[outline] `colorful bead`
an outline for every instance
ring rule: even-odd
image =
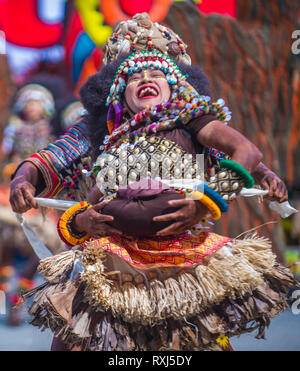
[[[132,117],[128,122],[124,124],[120,130],[116,129],[112,134],[105,139],[102,148],[106,153],[112,145],[118,145],[124,141],[124,135],[126,135],[129,142],[135,138],[140,136],[144,133],[150,135],[158,131],[169,130],[177,125],[178,120],[184,123],[188,122],[190,117],[196,117],[200,116],[204,113],[209,113],[211,107],[219,107],[214,103],[210,105],[207,101],[206,97],[199,97],[196,104],[190,105],[193,100],[193,94],[194,90],[188,91],[185,89],[168,102],[159,104],[154,107],[150,107]],[[153,124],[153,122],[157,121],[157,112],[165,112],[165,116],[173,115],[177,120],[163,120],[161,117],[160,122]],[[132,127],[141,122],[149,122],[149,124],[136,130],[132,131]],[[220,121],[224,121],[223,116],[217,113],[217,117]],[[177,115],[176,110],[181,110]],[[130,134],[124,134],[128,132]]]
[[[111,87],[109,96],[108,96],[106,104],[107,106],[113,102],[113,100],[117,102],[121,100],[121,95],[124,90],[126,86],[125,81],[126,75],[131,75],[136,72],[140,72],[146,68],[154,68],[159,69],[166,74],[167,80],[172,87],[177,85],[180,80],[184,80],[185,78],[180,71],[177,65],[166,55],[157,51],[157,52],[152,51],[153,45],[151,37],[148,37],[148,53],[142,52],[138,54],[133,53],[120,65],[115,77],[114,81]],[[131,47],[134,52],[135,50],[135,46],[133,43]],[[126,33],[126,38],[130,38],[130,34]]]

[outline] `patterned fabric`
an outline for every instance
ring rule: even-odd
[[[34,154],[26,160],[35,164],[42,173],[46,187],[39,195],[41,197],[47,197],[47,198],[59,196],[68,185],[72,188],[76,189],[76,184],[75,179],[71,179],[75,182],[69,184],[65,184],[65,179],[66,171],[72,168],[74,169],[73,177],[80,175],[73,166],[77,163],[82,162],[84,157],[89,157],[91,146],[87,134],[87,128],[82,122],[78,122],[64,135],[56,141],[37,153]]]
[[[213,148],[210,148],[209,151],[209,156],[211,156],[212,157],[218,161],[220,161],[222,159],[228,159],[231,157],[225,154],[225,153],[220,151]]]
[[[45,185],[45,189],[39,190],[39,197],[44,197],[48,198],[61,196],[66,187],[64,176],[65,172],[71,169],[74,173],[71,177],[76,175],[76,169],[74,169],[74,164],[81,162],[89,162],[83,160],[84,158],[88,159],[91,151],[91,144],[89,140],[86,125],[81,121],[79,121],[61,137],[56,141],[44,149],[32,155],[25,160],[27,162],[32,162],[40,171],[43,177]],[[210,159],[215,159],[215,152],[217,152],[217,159],[219,159],[220,152],[212,149],[211,151],[206,153]],[[73,186],[72,182],[69,182],[69,191]]]
[[[110,252],[119,256],[132,266],[140,269],[159,268],[171,266],[184,267],[190,267],[201,262],[205,257],[210,255],[222,247],[226,243],[233,239],[221,236],[217,234],[209,232],[204,232],[197,236],[192,236],[188,233],[184,233],[180,235],[147,239],[133,239],[129,237],[124,238],[115,236],[105,237],[84,243],[82,247],[91,246],[100,247]]]

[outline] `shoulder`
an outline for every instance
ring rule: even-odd
[[[212,113],[208,113],[210,114],[203,115],[199,117],[193,119],[189,121],[186,125],[187,130],[193,135],[197,135],[199,131],[211,122],[214,121],[218,120],[216,115]]]
[[[20,117],[16,115],[12,115],[9,119],[7,127],[14,128],[16,130],[20,129],[25,123]]]

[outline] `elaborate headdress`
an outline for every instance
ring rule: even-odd
[[[170,83],[171,93],[170,102],[162,103],[157,111],[154,106],[143,114],[137,114],[137,121],[143,121],[148,125],[152,120],[157,121],[166,119],[165,115],[175,123],[178,113],[191,118],[203,113],[213,112],[217,113],[219,119],[226,122],[230,119],[230,111],[224,106],[224,101],[220,100],[215,104],[209,104],[210,97],[209,84],[207,78],[199,67],[190,65],[190,58],[186,52],[186,46],[179,37],[170,30],[150,21],[147,14],[138,14],[130,21],[120,23],[117,27],[116,31],[108,41],[105,47],[104,60],[105,64],[99,73],[91,76],[86,84],[81,88],[80,95],[83,103],[88,112],[86,119],[94,148],[98,148],[94,152],[93,157],[96,158],[103,149],[98,143],[108,144],[112,141],[107,139],[107,129],[115,140],[115,132],[121,133],[123,129],[129,130],[131,134],[138,136],[143,134],[132,129],[136,120],[132,118],[125,123],[124,119],[122,102],[123,98],[122,94],[127,84],[127,75],[149,67],[162,69]],[[148,36],[151,29],[157,31],[155,38]],[[183,105],[177,113],[179,107],[175,107],[180,99]],[[157,117],[152,117],[151,111],[160,113]],[[102,125],[105,119],[108,125]],[[131,130],[128,126],[130,120]]]
[[[16,97],[16,102],[14,106],[14,112],[17,114],[21,114],[23,111],[26,104],[29,100],[33,100],[40,101],[43,107],[46,116],[50,117],[54,114],[55,110],[55,102],[53,97],[50,91],[41,85],[37,84],[28,84],[21,88]]]
[[[103,60],[106,63],[112,62],[122,55],[132,53],[119,67],[114,79],[106,104],[109,108],[108,115],[108,126],[110,131],[122,124],[122,108],[121,99],[126,87],[126,77],[136,72],[140,72],[145,69],[150,67],[158,69],[164,72],[169,83],[172,91],[176,90],[180,81],[184,81],[185,79],[174,60],[190,65],[192,61],[186,51],[186,46],[177,34],[166,27],[151,21],[147,13],[142,13],[134,16],[132,20],[121,22],[116,28],[114,33],[107,42],[104,48],[105,52]]]
[[[126,88],[126,79],[130,75],[148,68],[160,69],[165,75],[171,89],[171,101],[178,97],[188,102],[200,97],[186,80],[188,76],[182,73],[176,63],[191,65],[191,59],[186,52],[186,46],[179,36],[166,27],[156,23],[152,23],[147,13],[142,13],[134,16],[132,20],[121,22],[116,28],[114,33],[105,46],[104,63],[112,62],[123,54],[131,53],[120,65],[117,71],[106,102],[108,109],[107,125],[110,132],[119,127],[122,123],[122,95]],[[227,112],[225,107],[223,120],[227,121]],[[208,101],[210,97],[202,97],[203,104]],[[222,111],[223,102],[219,102],[221,104],[218,111]]]
[[[104,55],[103,62],[106,64],[115,60],[122,54],[129,54],[133,52],[137,53],[148,50],[154,50],[169,56],[171,58],[178,62],[190,65],[191,63],[191,58],[186,52],[187,45],[183,42],[179,36],[170,29],[155,22],[154,24],[150,19],[148,13],[141,13],[135,15],[132,20],[120,22],[116,27],[115,31],[104,46]]]

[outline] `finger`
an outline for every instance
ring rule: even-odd
[[[278,185],[275,191],[274,192],[274,198],[275,196],[278,200],[279,199],[283,196],[284,192],[284,188],[282,184],[278,184]]]
[[[286,186],[283,182],[283,187],[282,196],[280,198],[279,202],[283,202],[288,200],[288,191]]]
[[[11,207],[14,212],[18,213],[19,211],[16,205],[15,204],[14,200],[10,200]]]
[[[271,197],[275,199],[276,201],[278,197],[279,192],[280,194],[281,188],[281,184],[276,181],[278,180],[274,180],[274,182],[273,180],[270,187],[271,193],[272,191]]]
[[[114,217],[109,215],[102,214],[98,214],[94,216],[93,217],[94,221],[97,223],[112,222],[114,221]]]
[[[180,200],[172,200],[168,201],[168,204],[171,206],[186,206],[190,204],[190,201],[194,201],[192,200],[186,199],[182,199]]]
[[[173,221],[179,221],[184,220],[184,216],[181,212],[177,211],[178,212],[163,215],[157,216],[152,219],[154,222],[158,222]]]
[[[87,213],[89,213],[89,217],[93,219],[93,221],[101,222],[105,222],[106,221],[110,222],[114,220],[114,217],[110,215],[104,214],[101,213],[101,209],[97,210],[94,209],[94,207],[91,208],[86,210]]]
[[[269,199],[273,198],[273,196],[274,192],[272,187],[271,186],[270,184],[268,188],[265,188],[269,191],[268,192],[264,197],[268,198]]]
[[[18,212],[18,209],[15,198],[15,193],[14,195],[11,191],[10,195],[9,200],[11,207],[14,212]]]
[[[286,187],[285,184],[282,183],[281,186],[280,191],[278,195],[278,202],[280,202],[280,203],[288,200],[288,192]]]
[[[261,182],[261,185],[264,187],[262,188],[269,189],[269,183],[265,180],[267,179],[263,179]]]
[[[15,207],[15,211],[19,213],[22,213],[28,210],[29,208],[24,199],[23,193],[19,190],[20,191],[16,191],[13,197]]]
[[[98,211],[105,207],[108,203],[108,201],[103,201],[99,203],[98,203],[93,206],[93,209],[96,211]]]
[[[288,200],[288,193],[285,194],[280,198],[279,203],[280,203],[284,202]]]
[[[23,196],[26,203],[29,206],[36,209],[38,208],[38,205],[32,194],[28,189],[22,189]]]
[[[181,223],[183,224],[176,226],[178,227],[174,227],[172,234],[180,234],[186,231],[192,227],[191,225],[186,223]],[[195,223],[192,224],[195,225]]]
[[[165,236],[169,235],[181,233],[177,231],[183,226],[183,223],[181,222],[176,222],[165,228],[161,230],[156,233],[157,236]]]

